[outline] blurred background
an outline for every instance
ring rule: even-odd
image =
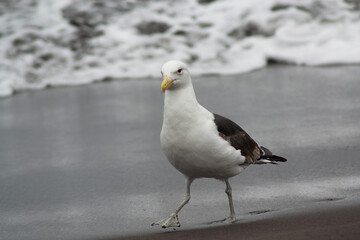
[[[151,239],[157,233],[166,239],[188,233],[189,229],[201,229],[219,231],[222,237],[230,236],[230,227],[211,223],[227,216],[228,206],[223,182],[206,179],[195,181],[192,187],[192,201],[180,214],[181,230],[171,235],[149,225],[167,216],[182,199],[185,192],[184,177],[168,163],[161,149],[159,137],[163,115],[163,97],[160,93],[161,65],[168,60],[177,59],[188,63],[199,102],[211,111],[232,119],[246,130],[258,143],[287,158],[289,162],[275,166],[253,166],[231,180],[235,208],[239,222],[231,227],[246,233],[253,232],[255,239],[261,239],[258,234],[263,231],[265,238],[285,232],[264,230],[261,219],[270,219],[268,229],[289,228],[288,224],[293,224],[293,235],[282,239],[300,239],[309,232],[302,227],[305,221],[286,221],[282,225],[272,221],[274,216],[291,215],[294,211],[315,213],[307,223],[332,240],[353,233],[359,236],[358,214],[360,194],[360,83],[360,0],[92,0],[0,0],[0,117],[0,240],[126,239],[128,235],[145,234],[142,239]],[[321,222],[317,209],[348,206],[358,219],[354,222],[342,210]],[[303,239],[321,239],[308,234]],[[254,223],[254,229],[247,228],[249,221]],[[203,239],[216,238],[212,235]],[[82,85],[77,87],[56,87]]]
[[[207,74],[230,74],[241,73],[265,67],[269,62],[281,62],[311,66],[360,63],[360,0],[354,0],[225,0],[176,0],[172,1],[160,0],[153,1],[147,0],[63,0],[59,1],[47,0],[1,0],[0,8],[0,96],[6,96],[25,89],[41,89],[49,86],[66,85],[76,85],[111,79],[157,77],[162,63],[172,59],[183,60],[191,65],[192,75]]]

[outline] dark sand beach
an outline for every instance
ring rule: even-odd
[[[358,239],[360,235],[360,70],[359,66],[338,66],[318,68],[274,65],[265,69],[242,75],[193,78],[195,90],[200,103],[213,112],[226,116],[238,123],[261,145],[268,147],[276,154],[286,157],[288,162],[280,165],[253,166],[231,180],[236,214],[238,222],[228,225],[215,222],[227,216],[228,208],[224,183],[211,179],[201,179],[193,183],[191,203],[183,209],[179,216],[182,226],[176,231],[149,226],[154,222],[167,216],[181,201],[185,193],[184,177],[169,164],[161,150],[159,137],[162,121],[163,96],[159,93],[161,78],[105,82],[86,86],[54,88],[41,91],[22,92],[11,97],[0,100],[0,239],[14,240],[69,239],[245,239]]]
[[[239,239],[258,240],[279,239],[281,240],[296,239],[358,239],[360,235],[360,221],[359,217],[360,211],[360,203],[346,206],[333,206],[326,208],[312,208],[281,215],[269,217],[264,219],[241,223],[230,224],[221,226],[207,228],[168,232],[164,233],[157,233],[148,235],[119,237],[101,238],[98,240],[115,240],[126,239],[133,240],[137,239],[141,240],[150,239],[195,239],[199,240],[206,239]]]

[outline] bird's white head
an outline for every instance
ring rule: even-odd
[[[162,67],[161,72],[163,79],[161,86],[161,92],[164,93],[167,89],[170,90],[180,88],[187,85],[190,81],[190,74],[188,68],[186,64],[180,61],[174,60],[166,62]]]

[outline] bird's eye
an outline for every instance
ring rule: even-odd
[[[177,70],[177,74],[178,72],[179,74],[183,72],[181,71],[184,69],[181,68]]]

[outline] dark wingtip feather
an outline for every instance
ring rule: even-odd
[[[272,152],[268,149],[262,146],[260,146],[260,147],[264,154],[264,156],[272,156]]]
[[[287,162],[287,159],[284,158],[276,155],[271,155],[273,156],[269,156],[268,159],[272,161],[279,162]]]
[[[287,159],[284,158],[276,155],[273,155],[271,151],[268,149],[262,146],[260,147],[263,153],[261,157],[259,158],[261,159],[265,159],[276,162],[287,162]]]

